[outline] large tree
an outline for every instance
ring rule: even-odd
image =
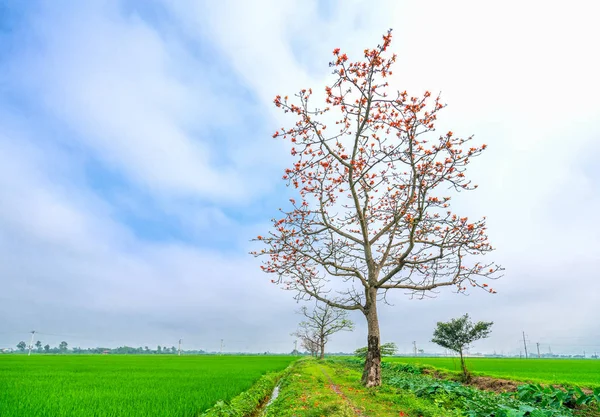
[[[305,305],[300,309],[299,313],[303,315],[305,319],[299,324],[299,328],[293,335],[297,336],[301,339],[303,346],[312,351],[312,347],[316,344],[321,359],[324,359],[325,347],[331,336],[340,331],[346,331],[353,330],[354,326],[353,322],[349,320],[347,311],[340,309],[331,307],[329,304],[317,302],[314,308],[310,311]]]
[[[452,286],[462,293],[469,284],[495,292],[481,279],[497,277],[500,267],[493,263],[477,261],[476,257],[492,250],[487,238],[485,218],[473,221],[450,212],[448,190],[464,191],[476,188],[464,174],[468,163],[485,149],[487,145],[467,145],[472,138],[462,138],[449,131],[441,135],[433,133],[438,113],[444,107],[439,96],[433,100],[428,91],[420,97],[411,97],[405,92],[391,92],[387,81],[397,55],[387,55],[392,36],[390,31],[384,36],[382,45],[364,51],[364,61],[351,62],[338,48],[333,51],[333,83],[325,88],[325,107],[314,108],[309,102],[313,93],[311,89],[299,91],[295,100],[277,95],[274,104],[295,119],[295,124],[277,131],[274,136],[292,141],[291,155],[297,160],[282,178],[299,192],[289,209],[281,209],[282,217],[273,221],[273,229],[265,236],[256,237],[266,246],[253,254],[265,256],[263,271],[277,275],[273,282],[297,293],[296,299],[316,299],[336,308],[363,312],[368,325],[368,350],[362,380],[367,387],[381,384],[380,330],[377,306],[388,291],[396,289],[422,296],[439,287]]]
[[[463,379],[468,382],[471,377],[467,369],[464,357],[464,351],[469,345],[475,341],[489,336],[493,322],[485,322],[481,321],[476,323],[472,323],[467,313],[460,318],[452,319],[448,322],[438,322],[431,341],[445,348],[452,350],[460,355],[461,367],[463,374]]]

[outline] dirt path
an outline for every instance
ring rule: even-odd
[[[354,412],[356,417],[370,417],[364,414],[363,414],[360,408],[356,407],[354,403],[342,392],[338,385],[336,385],[330,376],[324,368],[320,365],[320,369],[324,375],[329,381],[331,390],[333,391],[346,402],[346,403]]]

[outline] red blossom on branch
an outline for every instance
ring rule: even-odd
[[[390,76],[397,56],[385,54],[393,38],[390,30],[383,38],[383,44],[374,49],[365,49],[363,60],[351,61],[337,47],[333,52],[335,59],[330,63],[336,80],[325,88],[325,107],[315,108],[308,105],[313,90],[301,90],[294,103],[277,95],[275,105],[296,118],[292,127],[280,128],[274,135],[294,143],[291,153],[297,160],[282,177],[297,191],[300,203],[293,201],[290,210],[282,210],[282,218],[273,219],[273,229],[260,239],[265,249],[252,253],[266,257],[263,270],[276,276],[275,283],[297,292],[297,298],[315,298],[338,308],[361,310],[369,319],[379,296],[398,288],[424,297],[437,287],[451,286],[464,293],[467,284],[488,290],[481,280],[497,278],[502,268],[491,262],[482,262],[477,258],[493,250],[488,240],[485,218],[473,221],[450,212],[450,190],[460,192],[477,188],[465,175],[467,165],[485,149],[486,145],[470,145],[472,137],[462,138],[451,131],[441,135],[435,135],[435,126],[439,112],[445,107],[439,96],[433,98],[429,90],[420,96],[409,96],[406,91],[392,93],[384,78]]]

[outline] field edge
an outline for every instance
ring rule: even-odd
[[[270,398],[273,391],[280,381],[292,372],[292,371],[302,359],[294,361],[283,370],[276,372],[270,372],[264,375],[247,390],[239,394],[228,402],[223,401],[219,401],[210,408],[197,416],[199,417],[229,417],[233,416],[240,417],[246,417],[255,416],[262,408]]]

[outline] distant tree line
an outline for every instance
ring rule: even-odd
[[[100,347],[86,348],[74,347],[70,350],[67,341],[63,341],[56,347],[52,347],[48,344],[44,345],[39,339],[32,347],[32,353],[59,354],[140,354],[178,354],[178,349],[174,346],[169,347],[158,345],[156,349],[151,349],[147,346],[141,347],[137,347],[123,346],[115,348]],[[29,346],[23,340],[16,345],[18,352],[24,353],[29,351]],[[181,350],[182,354],[206,354],[207,352],[203,350]]]

